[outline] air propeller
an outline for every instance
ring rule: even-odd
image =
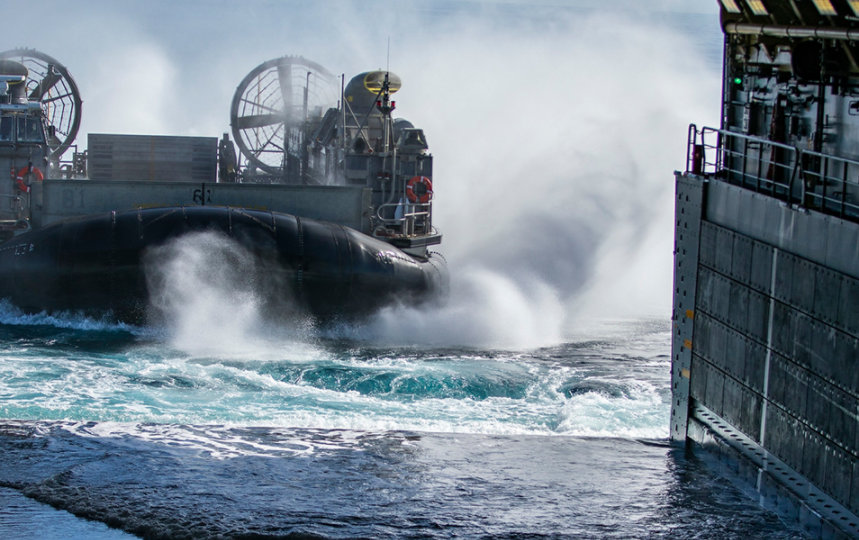
[[[305,129],[311,117],[318,117],[337,102],[338,97],[337,78],[318,64],[300,57],[286,56],[267,61],[254,68],[240,83],[233,97],[230,116],[233,136],[235,141],[248,163],[269,174],[281,176],[286,166],[286,161],[290,155],[297,156],[303,151],[301,146],[307,143]]]
[[[48,145],[51,151],[50,158],[57,161],[74,141],[80,125],[82,100],[76,84],[65,66],[50,56],[34,49],[14,49],[0,53],[0,59],[17,61],[28,69],[27,96],[30,101],[38,101],[43,109],[48,135]]]

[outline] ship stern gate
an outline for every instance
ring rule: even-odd
[[[670,436],[674,442],[712,459],[728,476],[737,476],[763,504],[816,538],[859,538],[859,184],[859,4],[833,1],[795,2],[720,0],[724,47],[721,126],[689,128],[685,171],[675,172],[675,223]]]
[[[859,162],[799,149],[730,131],[690,126],[688,170],[676,174],[671,436],[673,441],[705,446],[727,472],[744,477],[765,505],[802,524],[814,536],[859,536],[859,431],[856,424],[859,407],[859,199]]]

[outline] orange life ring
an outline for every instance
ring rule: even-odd
[[[24,178],[31,173],[33,174],[36,180],[40,181],[44,180],[44,176],[42,172],[39,168],[28,165],[28,166],[22,168],[18,171],[15,179],[18,189],[26,193],[30,193],[30,186],[24,182]]]
[[[407,182],[406,189],[406,195],[411,202],[425,204],[429,202],[432,198],[433,193],[431,180],[425,176],[414,176]]]

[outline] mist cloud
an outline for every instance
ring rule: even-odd
[[[287,54],[300,54],[346,76],[387,64],[389,37],[391,69],[403,77],[397,112],[425,130],[435,159],[435,223],[445,235],[443,250],[450,261],[453,295],[449,304],[428,310],[392,309],[357,332],[369,338],[395,340],[404,328],[422,327],[421,338],[436,343],[534,346],[559,341],[584,317],[668,316],[670,307],[673,170],[683,166],[687,123],[717,123],[719,64],[706,52],[720,49],[717,19],[710,35],[688,28],[689,18],[674,21],[651,17],[641,8],[629,16],[635,2],[612,3],[604,10],[587,1],[567,3],[567,8],[544,2],[536,6],[504,2],[366,3],[335,1],[311,3],[262,1],[250,2],[187,2],[134,4],[97,2],[83,6],[46,2],[40,6],[48,14],[39,42],[26,42],[65,63],[81,88],[84,104],[80,144],[87,131],[217,136],[229,130],[229,100],[244,75],[263,61]],[[32,40],[32,34],[13,27],[11,39]]]

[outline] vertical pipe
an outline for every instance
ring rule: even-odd
[[[341,106],[341,149],[343,156],[342,156],[345,160],[346,146],[346,113],[345,90],[345,74],[341,74],[341,98],[340,102]]]
[[[842,195],[841,200],[840,217],[843,218],[845,217],[845,206],[847,198],[848,180],[848,172],[849,166],[846,160],[843,164],[842,190],[841,188]]]
[[[729,35],[726,31],[723,43],[723,58],[722,69],[723,73],[722,82],[723,80],[721,97],[722,101],[722,112],[720,120],[720,129],[725,130],[728,128],[727,123],[727,118],[730,105],[731,94],[730,89],[729,64]]]
[[[817,122],[815,130],[814,144],[813,147],[814,151],[819,153],[823,151],[823,132],[825,116],[825,109],[824,105],[826,84],[825,85],[824,58],[825,47],[821,47],[820,58],[820,80],[818,86],[816,118]]]
[[[301,158],[299,176],[304,184],[309,183],[307,177],[309,169],[308,135],[308,103],[309,85],[312,72],[307,70],[306,77],[306,82],[303,91],[303,128],[300,132],[302,140],[300,142],[301,146],[300,151]]]

